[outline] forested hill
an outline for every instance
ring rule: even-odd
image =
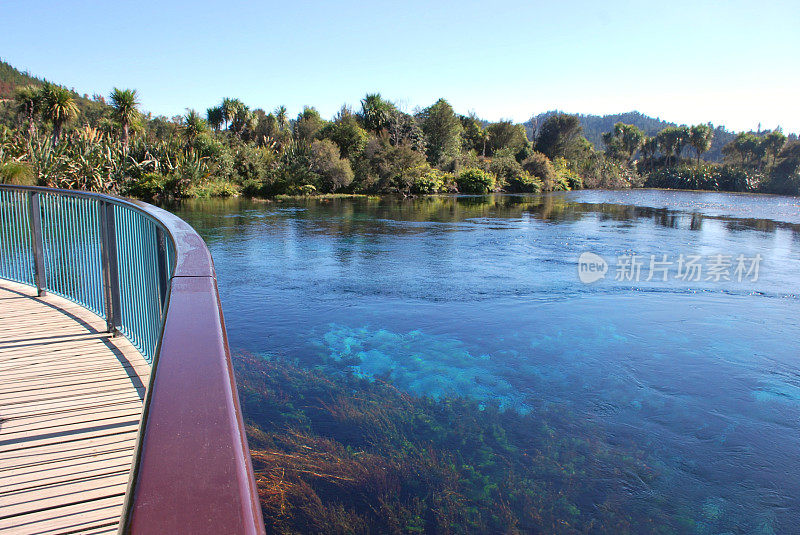
[[[613,130],[614,124],[618,122],[635,125],[649,136],[654,136],[665,127],[678,125],[674,123],[651,117],[638,112],[634,111],[625,113],[606,115],[576,114],[579,118],[586,138],[594,145],[597,150],[604,150],[605,147],[602,140],[603,133]],[[734,139],[736,134],[721,127],[715,127],[711,149],[703,155],[703,159],[709,161],[722,161],[722,147]],[[549,117],[561,112],[553,110],[534,116],[524,124],[529,138],[533,139],[537,128]]]
[[[14,91],[16,87],[30,85],[39,86],[49,80],[33,76],[26,72],[22,72],[0,59],[0,101],[9,100],[14,98]],[[86,112],[90,110],[95,110],[103,104],[91,99],[86,94],[82,95],[76,92],[73,87],[71,90],[73,97],[79,108],[82,112]]]
[[[19,71],[7,63],[0,61],[0,99],[8,99],[13,98],[14,90],[17,86],[30,85],[40,85],[43,81],[28,75]]]

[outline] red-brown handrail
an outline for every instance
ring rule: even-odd
[[[140,437],[137,465],[128,499],[127,516],[123,529],[125,533],[263,534],[264,526],[235,384],[212,258],[202,238],[185,222],[173,214],[145,203],[131,201],[140,209],[162,223],[174,242],[176,263],[170,285],[168,304],[159,353],[155,361]]]

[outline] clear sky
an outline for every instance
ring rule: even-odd
[[[714,122],[735,130],[782,125],[785,132],[800,132],[800,53],[800,1],[648,1],[469,1],[441,2],[401,1],[251,2],[196,0],[189,2],[0,0],[0,58],[17,67],[84,92],[108,94],[113,86],[138,89],[144,110],[169,116],[182,113],[189,107],[203,111],[226,97],[238,97],[253,108],[271,109],[283,103],[293,116],[305,105],[315,105],[324,116],[332,116],[344,102],[356,106],[366,92],[378,92],[409,111],[445,96],[459,113],[474,111],[483,118],[523,121],[536,113],[557,108],[568,112],[604,114],[634,110],[680,123]]]

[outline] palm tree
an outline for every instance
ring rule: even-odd
[[[675,152],[677,160],[677,164],[680,164],[681,159],[681,155],[684,147],[689,143],[690,134],[690,130],[688,126],[683,125],[678,127],[677,128],[678,132],[676,141]]]
[[[230,129],[234,131],[238,136],[242,137],[243,131],[252,125],[253,115],[249,108],[245,105],[237,101],[236,111],[235,112],[231,119]]]
[[[680,154],[684,143],[688,134],[688,129],[685,127],[679,127],[669,126],[661,130],[656,137],[659,149],[666,157],[665,166],[669,166],[673,153],[677,158],[678,163],[680,163]]]
[[[786,137],[779,128],[772,131],[763,138],[762,143],[766,152],[772,154],[772,166],[774,169],[778,155],[780,153],[786,142]]]
[[[287,110],[285,106],[282,105],[275,109],[275,117],[277,121],[278,130],[282,132],[285,128],[287,123]]]
[[[24,117],[28,124],[28,136],[30,140],[35,134],[36,129],[35,122],[36,115],[39,111],[42,103],[42,92],[38,87],[31,85],[19,87],[15,90],[15,100],[17,104],[17,109],[19,114]]]
[[[215,106],[207,109],[206,114],[206,118],[209,125],[217,132],[219,131],[224,118],[223,110],[221,106]]]
[[[361,102],[362,106],[361,115],[366,129],[379,133],[382,129],[387,128],[394,108],[392,104],[384,100],[379,93],[374,94],[367,94]]]
[[[482,143],[482,156],[485,157],[486,155],[486,146],[490,139],[490,133],[487,129],[479,128],[478,134],[479,138]]]
[[[705,124],[693,125],[689,132],[688,143],[696,151],[696,166],[699,166],[699,162],[701,155],[710,149],[714,132],[710,125]]]
[[[122,143],[124,148],[127,149],[129,142],[129,127],[138,119],[139,115],[137,108],[139,104],[137,97],[137,91],[133,89],[128,89],[122,90],[114,88],[110,96],[115,117],[122,127]]]
[[[644,159],[647,164],[648,168],[652,168],[652,161],[659,147],[657,137],[645,136],[641,145],[641,149],[642,155]]]
[[[228,129],[229,122],[233,121],[235,117],[239,111],[244,105],[239,99],[231,98],[224,98],[221,105],[222,112],[226,130]]]
[[[188,108],[187,113],[184,117],[183,134],[187,145],[187,149],[193,145],[195,140],[199,134],[205,131],[206,127],[206,123],[196,111]]]
[[[75,102],[72,97],[72,93],[65,88],[49,83],[45,83],[42,89],[43,101],[42,112],[45,119],[53,123],[53,145],[57,144],[62,132],[63,126],[71,120],[78,116],[79,110]]]

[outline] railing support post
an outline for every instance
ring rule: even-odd
[[[33,257],[33,261],[34,279],[37,291],[39,298],[45,294],[46,282],[44,264],[44,251],[42,231],[41,210],[39,192],[33,191],[28,191],[31,238]]]
[[[121,330],[121,305],[118,268],[115,220],[114,213],[114,204],[102,201],[99,206],[102,231],[101,242],[102,249],[103,279],[107,327],[107,331],[116,335]]]
[[[167,253],[166,248],[167,246],[166,235],[161,227],[156,227],[156,241],[158,277],[159,290],[160,294],[160,299],[162,310],[164,309],[167,295],[168,275],[169,269],[167,265]]]

